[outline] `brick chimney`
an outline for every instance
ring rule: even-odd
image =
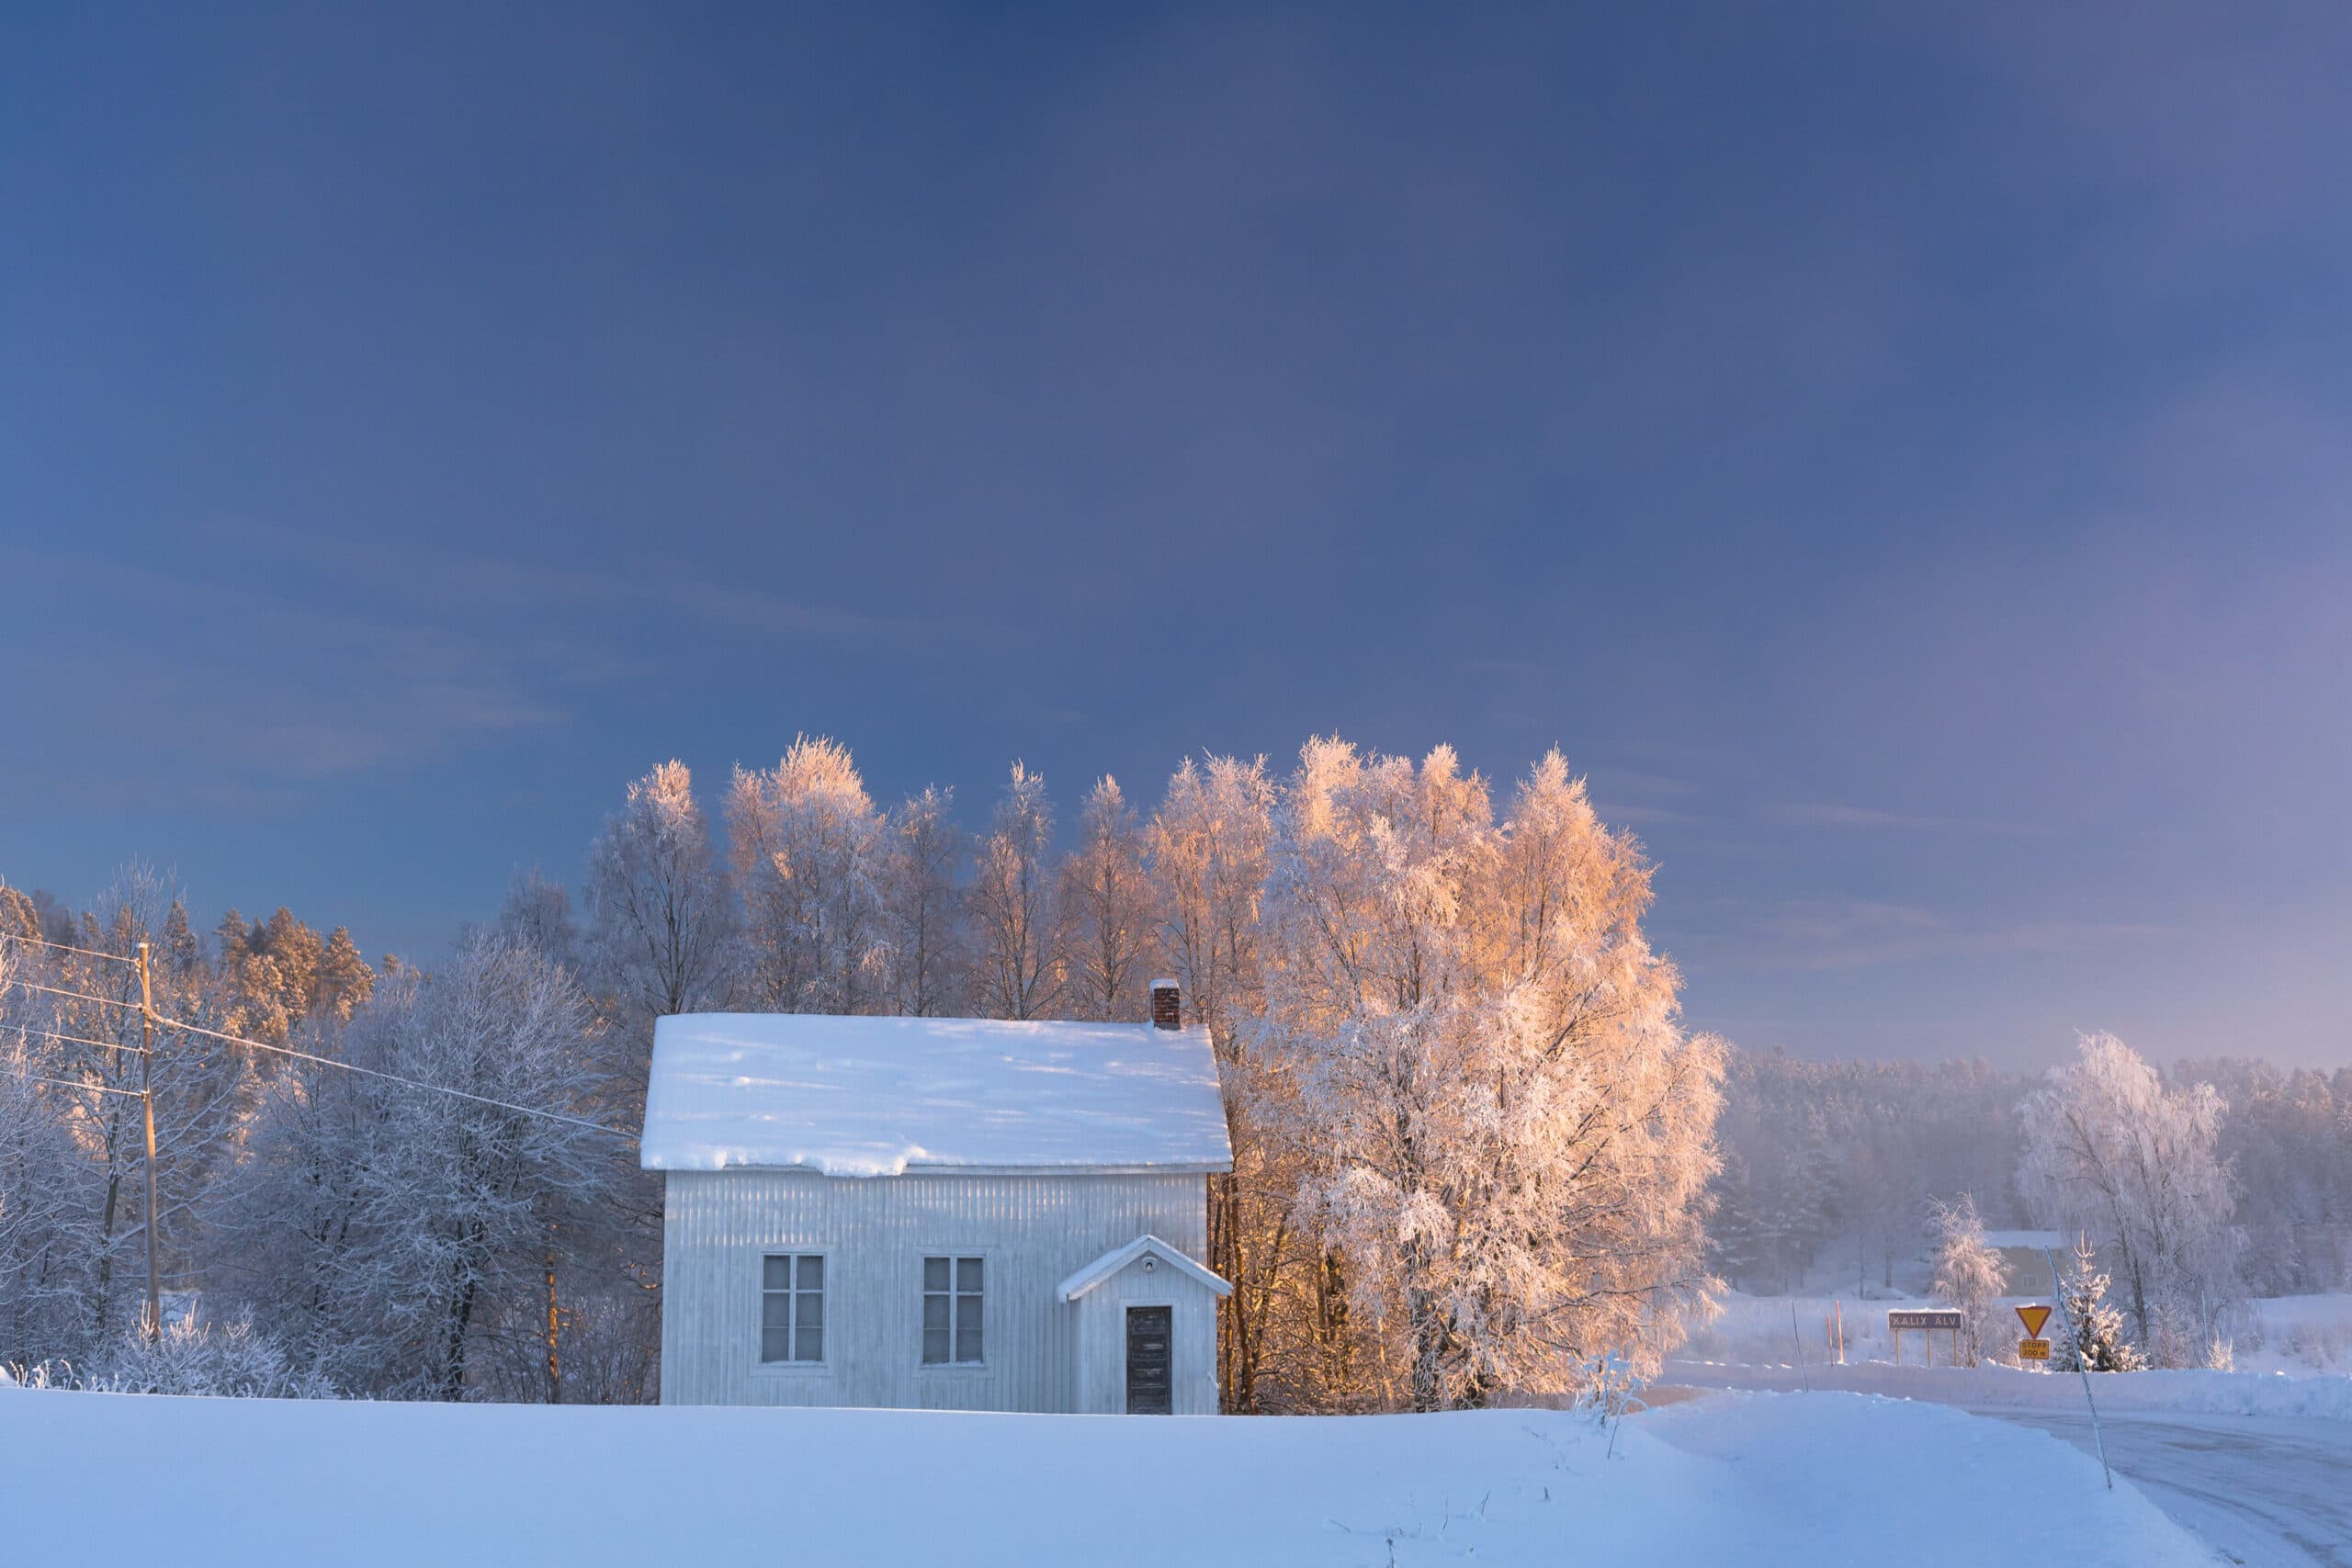
[[[1151,1021],[1155,1028],[1174,1031],[1182,1028],[1180,987],[1177,980],[1169,977],[1153,980],[1150,989],[1151,1004]]]

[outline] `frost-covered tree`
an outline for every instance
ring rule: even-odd
[[[20,977],[46,989],[13,987],[5,1000],[13,1088],[0,1136],[20,1164],[0,1182],[15,1188],[25,1227],[11,1243],[26,1248],[18,1268],[0,1267],[24,1298],[0,1304],[0,1318],[17,1316],[20,1338],[10,1357],[29,1361],[76,1354],[142,1321],[146,1283],[147,1180],[141,1086],[144,1049],[136,955],[143,940],[153,953],[176,899],[153,870],[134,863],[76,922],[71,952],[6,944]],[[164,1269],[184,1269],[193,1250],[198,1209],[224,1157],[240,1111],[243,1066],[231,1048],[206,1034],[167,1025],[155,1030],[153,1045],[159,1209],[153,1220]],[[202,969],[184,974],[164,961],[152,964],[153,998],[161,1016],[217,1028]],[[72,1314],[58,1310],[70,1294]]]
[[[1015,761],[987,833],[978,843],[975,876],[967,893],[976,1004],[985,1017],[1027,1019],[1055,1016],[1063,991],[1064,956],[1059,948],[1060,919],[1052,858],[1055,816],[1044,777]]]
[[[1276,793],[1263,760],[1218,756],[1198,764],[1187,758],[1172,776],[1147,832],[1148,867],[1158,908],[1159,953],[1181,984],[1186,1013],[1210,1029],[1223,1061],[1232,1062],[1263,1002],[1261,898],[1268,872]]]
[[[377,977],[345,927],[338,925],[332,931],[320,958],[318,1008],[338,1023],[348,1021],[353,1011],[371,997]]]
[[[729,993],[733,922],[728,887],[714,860],[706,820],[694,796],[690,771],[673,760],[629,785],[626,804],[592,845],[584,897],[590,970],[639,1025],[650,1048],[650,1021],[660,1016],[723,1006]]]
[[[2286,1069],[2260,1060],[2221,1058],[2178,1064],[2173,1076],[2180,1081],[2213,1083],[2228,1105],[2216,1146],[2239,1183],[2238,1221],[2247,1235],[2244,1257],[2249,1289],[2261,1297],[2352,1289],[2352,1066],[2330,1075],[2309,1068]]]
[[[2224,1102],[2209,1084],[2167,1089],[2155,1070],[2111,1033],[2085,1035],[2075,1065],[2056,1070],[2022,1108],[2023,1152],[2018,1189],[2041,1225],[2086,1232],[2105,1244],[2114,1260],[2135,1338],[2156,1346],[2160,1323],[2173,1326],[2165,1341],[2183,1347],[2181,1360],[2210,1341],[2243,1292],[2237,1269],[2242,1238],[2233,1222],[2234,1183],[2216,1147]]]
[[[772,772],[736,770],[729,801],[728,818],[739,888],[745,908],[752,979],[765,1008],[777,1011],[847,1014],[875,1011],[882,1001],[887,973],[883,826],[847,749],[828,738],[800,736]]]
[[[952,818],[953,790],[930,785],[920,795],[906,798],[888,820],[882,861],[883,919],[888,961],[888,1010],[901,1016],[956,1015],[965,1004],[968,958],[958,876],[968,852],[966,833]]]
[[[1973,1366],[1987,1355],[2000,1335],[1997,1302],[2006,1286],[2006,1270],[1998,1253],[1988,1244],[1973,1194],[1962,1193],[1956,1201],[1933,1201],[1929,1208],[1934,1238],[1932,1294],[1959,1309],[1966,1319],[1962,1339],[1962,1364]]]
[[[34,947],[0,941],[0,1367],[76,1354],[95,1337],[89,1307],[96,1289],[96,1262],[86,1235],[89,1172],[65,1122],[68,1101],[37,1080],[49,1063],[44,1043],[30,1032],[43,1027],[48,1014],[37,993],[17,989],[12,982],[48,972]],[[14,935],[37,935],[40,928],[28,900],[11,901],[12,890],[0,886],[0,928]]]
[[[1062,867],[1060,899],[1069,976],[1066,1004],[1073,1017],[1106,1021],[1137,1020],[1147,1016],[1155,918],[1151,889],[1144,869],[1145,841],[1142,826],[1114,777],[1105,775],[1090,790],[1080,818],[1077,844]]]
[[[1676,1026],[1676,972],[1650,951],[1638,928],[1650,897],[1648,869],[1633,840],[1601,827],[1558,752],[1546,756],[1518,789],[1507,824],[1494,822],[1487,784],[1440,747],[1420,766],[1322,739],[1307,745],[1278,812],[1268,899],[1268,1033],[1297,1086],[1288,1107],[1294,1139],[1310,1162],[1299,1200],[1345,1261],[1353,1305],[1380,1333],[1414,1409],[1478,1404],[1505,1389],[1546,1393],[1574,1390],[1584,1370],[1612,1350],[1652,1367],[1707,1303],[1701,1223],[1721,1072],[1719,1043]]]
[[[1222,1306],[1219,1342],[1220,1384],[1227,1408],[1246,1413],[1261,1409],[1260,1368],[1276,1360],[1285,1386],[1275,1394],[1285,1408],[1342,1407],[1356,1394],[1348,1363],[1352,1346],[1344,1280],[1334,1261],[1302,1245],[1290,1215],[1296,1174],[1285,1162],[1273,1106],[1288,1089],[1283,1077],[1262,1071],[1257,1043],[1264,1001],[1261,914],[1276,794],[1263,760],[1222,756],[1179,765],[1145,831],[1145,866],[1154,905],[1157,964],[1179,981],[1186,1021],[1207,1027],[1217,1056],[1235,1170],[1210,1179],[1209,1262],[1236,1290]],[[1283,1294],[1295,1281],[1296,1302]]]
[[[528,1367],[537,1361],[560,1228],[593,1212],[616,1179],[616,1138],[534,1111],[590,1120],[605,1100],[593,1011],[562,967],[524,945],[484,932],[428,977],[412,969],[392,976],[334,1043],[341,1059],[403,1083],[301,1063],[269,1084],[222,1226],[243,1236],[237,1287],[258,1318],[285,1338],[295,1363],[315,1367],[343,1388],[380,1396],[455,1399],[477,1395],[500,1353]]]
[[[2097,1267],[2096,1253],[2086,1237],[2079,1237],[2062,1291],[2064,1311],[2064,1329],[2053,1346],[2053,1358],[2059,1371],[2128,1371],[2140,1370],[2146,1364],[2142,1355],[2127,1339],[2122,1314],[2104,1298],[2110,1283],[2109,1276]]]
[[[545,877],[537,868],[514,873],[492,928],[498,934],[529,948],[577,973],[580,966],[580,933],[571,911],[571,895],[562,884]]]

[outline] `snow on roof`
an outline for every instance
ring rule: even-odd
[[[1160,1030],[1148,1024],[758,1014],[706,1013],[666,1016],[657,1021],[641,1154],[645,1168],[673,1170],[802,1167],[840,1178],[897,1175],[913,1168],[1230,1170],[1231,1157],[1215,1058],[1206,1029]]]
[[[1095,1259],[1060,1282],[1056,1294],[1064,1302],[1074,1302],[1147,1254],[1157,1259],[1164,1260],[1222,1297],[1230,1295],[1233,1288],[1229,1282],[1156,1236],[1147,1233]]]

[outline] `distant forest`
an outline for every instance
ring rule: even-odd
[[[1971,1194],[1989,1228],[2030,1228],[2055,1218],[2020,1193],[2027,1107],[2046,1077],[1997,1071],[1982,1062],[1815,1061],[1783,1054],[1731,1052],[1718,1135],[1722,1161],[1709,1227],[1715,1269],[1727,1281],[1756,1293],[1781,1293],[1835,1261],[1857,1295],[1893,1286],[1897,1264],[1923,1257],[1930,1238],[1930,1201]],[[2176,1090],[2210,1084],[2219,1103],[2214,1154],[2230,1176],[2245,1287],[2262,1297],[2352,1289],[2352,1066],[2329,1073],[2233,1056],[2181,1061],[2162,1075]]]

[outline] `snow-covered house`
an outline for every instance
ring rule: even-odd
[[[662,1393],[664,1403],[884,1406],[1050,1412],[1214,1414],[1216,1304],[1231,1288],[1205,1267],[1208,1177],[1232,1168],[1216,1063],[1206,1029],[1182,1027],[1173,982],[1153,987],[1153,1022],[1128,1024],[803,1015],[690,1014],[658,1021],[642,1143],[643,1165],[665,1173]]]

